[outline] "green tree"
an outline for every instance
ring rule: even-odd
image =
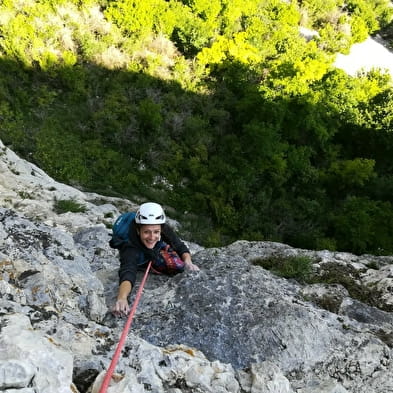
[[[348,197],[335,211],[332,215],[331,223],[333,232],[339,249],[348,249],[358,254],[367,253],[365,252],[383,255],[392,253],[393,223],[393,212],[391,203],[387,202],[373,201],[366,197]]]

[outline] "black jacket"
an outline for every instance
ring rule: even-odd
[[[158,257],[160,245],[158,243],[153,249],[149,249],[143,245],[137,233],[135,220],[133,220],[130,226],[129,235],[129,241],[119,250],[120,256],[119,283],[126,281],[130,281],[133,287],[136,279],[137,270],[139,265],[155,259]],[[182,254],[190,252],[188,248],[180,239],[169,225],[163,223],[161,231],[161,240],[170,245],[177,253],[181,258]]]

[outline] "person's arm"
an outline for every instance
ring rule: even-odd
[[[120,251],[119,285],[118,293],[117,297],[116,302],[113,308],[113,313],[120,316],[123,315],[127,315],[129,311],[128,299],[128,295],[130,294],[133,287],[136,279],[137,269],[137,262],[139,255],[139,251],[134,248],[128,246],[124,246]]]
[[[181,254],[181,259],[184,261],[186,269],[192,271],[198,271],[200,270],[198,266],[194,264],[193,264],[191,256],[192,255],[188,252],[184,252],[186,253]]]
[[[171,245],[172,247],[178,254],[185,263],[185,269],[192,271],[200,271],[199,267],[192,262],[191,254],[188,248],[185,244],[177,235],[173,229],[168,225],[163,225],[163,240]]]
[[[121,316],[122,315],[127,315],[129,312],[128,296],[131,292],[132,288],[132,286],[131,282],[127,280],[128,281],[122,281],[119,287],[117,298],[114,308],[113,312],[117,315]]]
[[[177,255],[181,255],[184,253],[190,253],[189,249],[188,248],[185,243],[181,240],[174,230],[168,224],[164,224],[162,228],[162,240],[167,243],[179,254]]]

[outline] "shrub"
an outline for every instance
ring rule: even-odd
[[[272,256],[268,258],[258,258],[252,261],[253,265],[258,265],[264,268],[281,277],[288,278],[293,278],[297,280],[302,282],[307,281],[311,273],[312,266],[313,262],[312,258],[305,256],[292,256],[286,257]]]
[[[55,200],[54,207],[55,212],[59,214],[60,214],[68,212],[78,213],[82,213],[86,211],[86,207],[82,204],[72,199],[68,200]]]

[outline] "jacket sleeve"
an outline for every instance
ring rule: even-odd
[[[126,281],[130,281],[133,287],[135,283],[137,272],[137,264],[139,259],[140,253],[135,247],[124,246],[120,251],[120,266],[118,274],[119,274],[119,283]]]
[[[163,228],[162,237],[165,242],[171,245],[171,246],[178,254],[180,256],[185,253],[190,253],[190,252],[188,248],[185,244],[178,236],[175,232],[169,225],[165,224],[164,224]]]

